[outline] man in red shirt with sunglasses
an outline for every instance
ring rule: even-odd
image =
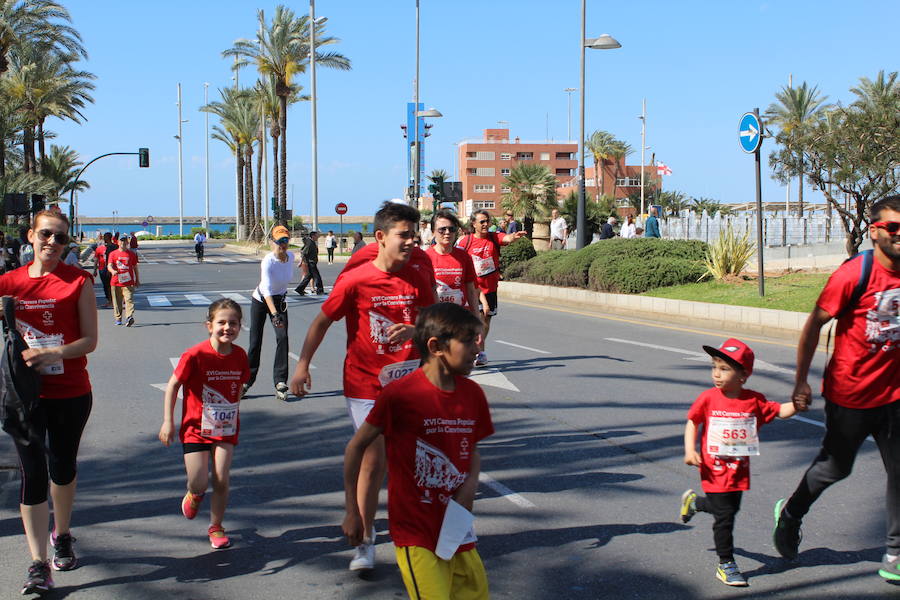
[[[859,448],[870,434],[880,450],[887,476],[887,535],[886,552],[879,573],[886,580],[900,583],[900,386],[900,194],[879,199],[871,208],[869,234],[873,247],[868,285],[856,303],[852,300],[865,260],[862,254],[847,261],[831,275],[804,327],[799,340],[795,384],[792,399],[797,410],[807,411],[813,396],[807,380],[809,368],[819,342],[821,327],[835,317],[837,321],[834,351],[825,369],[823,387],[825,401],[826,433],[818,455],[789,499],[780,499],[775,506],[774,544],[780,554],[790,560],[795,559],[799,549],[801,520],[822,492],[832,484],[849,476]]]

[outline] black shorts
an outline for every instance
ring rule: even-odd
[[[211,452],[213,447],[213,443],[183,443],[183,454],[187,455],[186,454],[198,452]]]
[[[497,314],[498,302],[497,291],[485,293],[484,294],[488,304],[488,309],[487,316],[494,316]],[[479,310],[484,314],[484,307],[479,302]]]

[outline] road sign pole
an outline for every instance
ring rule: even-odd
[[[764,258],[763,253],[763,224],[761,186],[761,142],[755,152],[756,197],[757,217],[757,244],[759,294],[762,298],[765,294]],[[754,114],[759,121],[759,108],[754,108]],[[762,128],[760,127],[759,135],[762,136]]]
[[[343,214],[339,215],[340,221],[340,234],[339,238],[341,242],[341,246],[344,246],[344,242],[345,242],[343,235]],[[343,247],[341,250],[343,251]]]

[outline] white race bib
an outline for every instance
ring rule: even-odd
[[[239,412],[239,402],[230,402],[218,391],[204,384],[202,392],[203,396],[202,400],[201,437],[223,437],[232,436],[236,434]]]
[[[379,377],[379,382],[382,387],[413,372],[421,364],[419,359],[405,361],[399,362],[387,365],[380,370]]]
[[[474,255],[472,257],[475,272],[478,277],[483,277],[495,271],[496,269],[493,257],[491,256],[484,258]]]
[[[129,283],[132,279],[132,278],[129,272],[120,272],[118,275],[118,282],[124,284],[125,284]]]
[[[709,455],[718,456],[742,456],[759,455],[759,446],[757,426],[755,417],[738,418],[724,417],[709,417],[708,424],[706,450]]]
[[[463,305],[464,301],[463,291],[459,289],[455,289],[440,280],[437,280],[437,293],[439,302],[448,302],[460,305]]]
[[[38,334],[35,329],[30,329],[22,336],[29,348],[35,349],[40,348],[53,348],[61,346],[63,342],[63,334]],[[44,365],[38,371],[44,375],[60,375],[64,373],[64,366],[62,360]]]

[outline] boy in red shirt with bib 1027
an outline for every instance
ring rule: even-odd
[[[181,503],[182,514],[188,519],[195,518],[208,486],[210,458],[212,462],[212,494],[210,512],[209,540],[213,549],[228,548],[231,544],[222,526],[229,493],[230,468],[240,426],[239,407],[242,386],[250,377],[247,353],[233,342],[241,330],[242,310],[234,300],[222,298],[209,305],[206,325],[211,337],[185,351],[168,383],[165,393],[163,422],[158,437],[168,447],[176,437],[172,418],[179,389],[183,388],[182,417],[179,434],[182,444],[187,477],[187,491]]]
[[[703,346],[704,351],[712,356],[712,379],[714,386],[700,394],[689,410],[684,436],[684,462],[700,468],[702,488],[706,495],[700,496],[690,489],[682,494],[680,515],[682,522],[687,523],[696,512],[708,512],[714,516],[713,533],[719,561],[715,576],[729,586],[747,586],[748,582],[738,568],[733,555],[733,531],[735,516],[739,510],[743,491],[750,489],[750,456],[759,454],[758,429],[778,417],[787,419],[795,414],[796,410],[792,402],[780,403],[768,401],[763,394],[742,387],[753,370],[754,352],[740,340],[729,338],[718,348]],[[703,428],[699,453],[696,445],[698,428]]]
[[[474,546],[475,539],[471,511],[477,488],[481,462],[477,443],[494,432],[487,400],[480,386],[466,377],[472,370],[483,327],[479,318],[458,304],[442,302],[419,311],[413,338],[423,361],[421,366],[410,374],[386,386],[377,397],[374,407],[346,447],[344,465],[346,515],[342,527],[351,544],[356,546],[366,533],[358,510],[357,487],[362,460],[367,448],[383,434],[390,476],[388,486],[388,519],[398,563],[410,598],[434,600],[480,600],[489,598],[487,578],[482,562]]]

